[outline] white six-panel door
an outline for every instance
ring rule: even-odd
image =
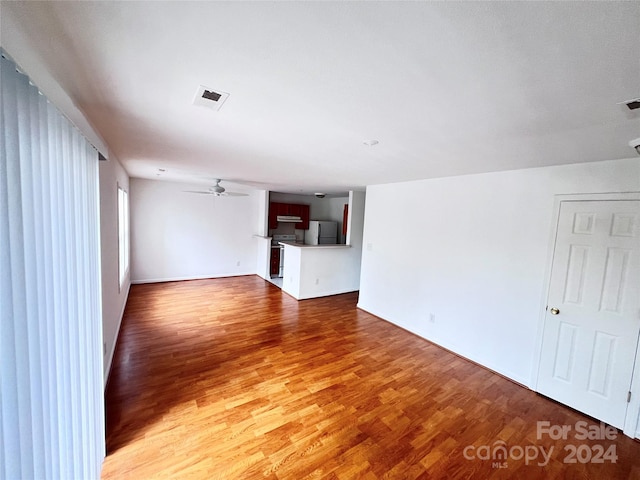
[[[539,392],[616,427],[622,427],[624,423],[640,327],[640,201],[561,201],[557,233],[554,252],[537,385]]]

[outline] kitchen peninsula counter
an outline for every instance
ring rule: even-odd
[[[292,247],[308,249],[330,249],[351,248],[351,245],[341,244],[331,244],[313,245],[294,242],[286,242],[282,241],[277,243],[281,245]]]
[[[359,270],[353,267],[359,260],[360,250],[348,244],[329,244],[313,245],[283,241],[279,243],[284,247],[283,283],[282,287],[283,291],[299,300],[350,292],[358,289]]]

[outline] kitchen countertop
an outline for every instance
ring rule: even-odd
[[[281,245],[292,247],[302,248],[307,249],[326,249],[347,248],[351,248],[351,245],[339,244],[331,244],[313,245],[291,242],[286,242],[282,241],[277,243]]]

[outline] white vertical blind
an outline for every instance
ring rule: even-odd
[[[104,452],[104,404],[102,386],[102,343],[100,285],[98,154],[67,119],[60,114],[16,68],[14,63],[3,56],[1,60],[0,109],[0,385],[0,479],[60,478],[69,479],[99,478]]]

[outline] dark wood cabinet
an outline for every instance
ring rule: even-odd
[[[271,202],[270,205],[268,217],[269,228],[272,229],[276,229],[278,226],[277,217],[279,214],[278,209],[280,204],[275,202]]]
[[[277,213],[277,215],[289,215],[289,205],[284,203],[276,203],[275,205],[275,209]]]
[[[301,216],[302,222],[296,224],[295,228],[305,230],[309,229],[310,211],[310,206],[305,204],[292,204],[276,202],[270,202],[270,205],[268,218],[269,228],[274,229],[278,228],[278,224],[277,217],[281,215],[292,216]]]
[[[280,248],[278,247],[271,248],[270,267],[270,272],[271,276],[276,276],[279,274],[280,262]]]
[[[309,228],[310,214],[310,207],[309,205],[301,204],[303,205],[299,205],[300,209],[300,216],[302,220],[302,222],[297,225],[296,228],[299,229],[304,230],[308,230]]]
[[[297,216],[301,216],[302,205],[296,204],[287,204],[288,210],[288,215]]]
[[[346,239],[347,232],[348,226],[348,204],[344,204],[343,213],[342,234],[345,238]]]

